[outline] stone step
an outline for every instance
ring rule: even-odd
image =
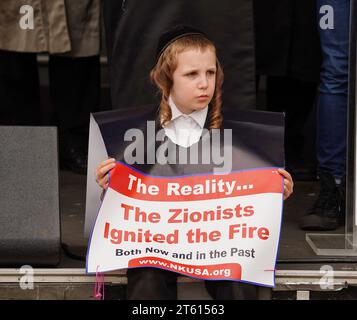
[[[76,268],[72,269],[13,269],[0,269],[0,300],[89,300],[93,299],[93,292],[95,280],[95,275],[90,275],[86,274],[85,269]],[[348,287],[357,285],[357,271],[336,271],[327,288],[325,281],[321,283],[321,272],[318,270],[276,270],[276,287],[272,290],[269,288],[259,287],[259,299],[270,299],[275,292],[293,291],[297,292],[296,297],[308,297],[310,291],[333,292],[337,292]],[[206,291],[202,280],[179,276],[178,279],[178,300],[210,300],[211,298]],[[110,300],[116,300],[125,299],[125,286],[127,281],[124,269],[119,271],[105,273],[105,299]]]

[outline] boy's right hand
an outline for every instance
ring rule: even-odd
[[[108,172],[115,167],[115,160],[114,158],[110,158],[101,162],[100,164],[96,169],[95,175],[96,179],[96,181],[103,189],[107,189],[108,185]]]

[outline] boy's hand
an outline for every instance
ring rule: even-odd
[[[294,184],[291,176],[286,170],[282,169],[278,169],[278,171],[284,178],[284,200],[286,200],[293,192],[293,190]]]
[[[101,162],[100,164],[96,169],[95,175],[96,179],[96,181],[103,189],[107,189],[108,185],[108,172],[115,167],[115,160],[114,158],[110,158]]]

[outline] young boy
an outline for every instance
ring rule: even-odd
[[[174,143],[180,147],[189,148],[194,144],[199,141],[204,128],[213,129],[222,128],[223,119],[221,110],[222,104],[222,94],[223,72],[216,55],[216,50],[214,45],[203,32],[192,28],[183,26],[171,30],[160,37],[157,53],[157,59],[155,67],[151,71],[151,78],[160,90],[162,96],[159,111],[159,125],[164,128],[166,136]],[[177,273],[154,268],[134,268],[127,271],[128,280],[127,293],[127,299],[177,299]],[[256,289],[254,285],[229,281],[205,281],[206,287],[211,296],[216,299],[256,299]],[[109,159],[102,162],[96,170],[96,182],[105,190],[108,186],[108,173],[115,165],[115,159]],[[282,169],[278,170],[284,177],[284,200],[293,192],[293,184],[290,174]]]

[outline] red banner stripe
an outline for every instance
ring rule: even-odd
[[[283,193],[283,177],[273,168],[234,172],[226,175],[218,174],[197,175],[176,177],[159,177],[147,175],[137,171],[130,167],[121,163],[117,163],[115,168],[110,173],[110,182],[109,187],[126,196],[140,200],[155,201],[194,201],[225,198],[266,193]]]
[[[131,259],[128,264],[128,268],[141,267],[157,267],[172,271],[188,276],[204,279],[228,279],[241,280],[242,271],[240,264],[236,263],[229,263],[210,265],[191,265],[183,264],[160,258],[154,257],[144,257],[140,258]]]

